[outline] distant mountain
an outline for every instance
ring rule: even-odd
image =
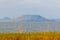
[[[3,19],[0,19],[1,22],[7,22],[12,20],[12,19],[8,17],[4,17]]]
[[[2,18],[5,20],[11,20],[11,18],[7,17]]]
[[[22,16],[15,18],[12,19],[8,17],[4,17],[3,19],[0,19],[0,22],[7,22],[9,21],[14,22],[12,21],[21,22],[51,22],[60,21],[60,19],[48,19],[39,15],[22,15]]]
[[[50,21],[54,21],[56,20],[52,20],[46,19],[46,18],[39,15],[24,15],[15,19],[17,20],[15,21],[22,22],[40,22],[49,21],[52,22]]]
[[[60,19],[55,19],[56,21],[60,21]]]

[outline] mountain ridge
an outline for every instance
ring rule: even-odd
[[[22,16],[15,18],[12,19],[8,17],[4,17],[3,19],[0,19],[0,21],[11,21],[22,22],[46,22],[44,21],[53,22],[58,21],[58,19],[48,19],[39,15],[22,15]],[[60,19],[59,18],[59,20],[60,20]]]
[[[41,22],[48,21],[52,22],[56,20],[48,19],[39,15],[24,15],[15,19],[17,20],[15,21],[22,22]]]

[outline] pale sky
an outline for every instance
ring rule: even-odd
[[[47,18],[52,19],[54,19],[52,18],[56,19],[60,18],[60,0],[0,0],[0,18],[7,17],[13,17],[11,18],[16,17],[23,15],[40,15]]]

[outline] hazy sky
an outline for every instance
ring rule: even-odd
[[[60,0],[0,0],[0,18],[5,17],[5,16],[8,17],[17,17],[23,15],[27,15],[25,14],[30,15],[32,15],[30,14],[35,15],[40,15],[47,18],[60,18]]]

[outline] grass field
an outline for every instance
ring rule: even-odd
[[[60,40],[60,32],[31,32],[29,33],[0,33],[0,40]]]

